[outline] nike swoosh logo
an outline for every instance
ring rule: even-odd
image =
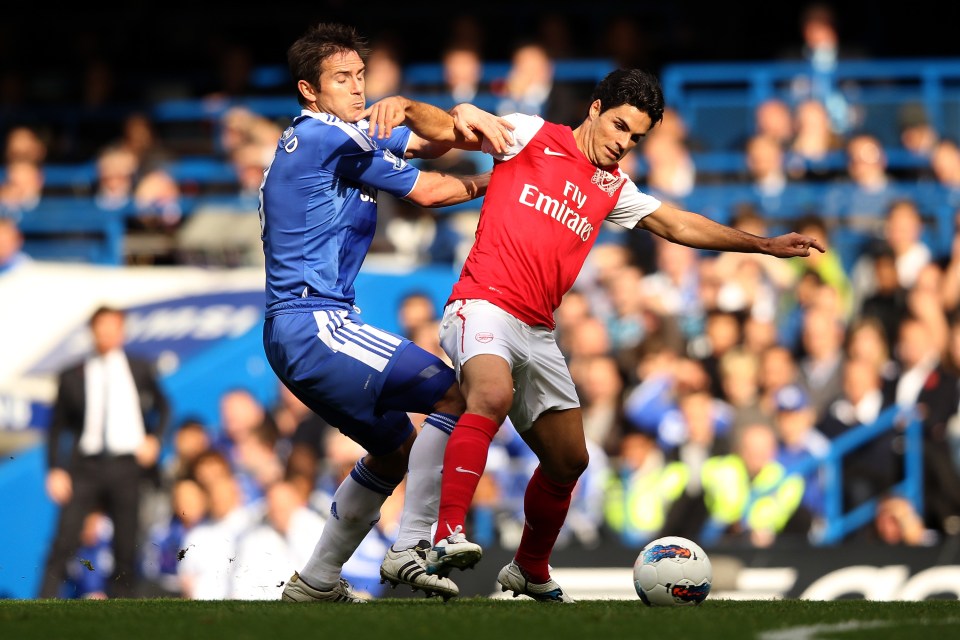
[[[480,477],[480,474],[474,471],[465,469],[460,466],[457,466],[455,470],[458,472],[472,474],[477,476]]]
[[[553,151],[548,147],[545,147],[544,150],[545,155],[566,157],[567,154],[559,152]]]

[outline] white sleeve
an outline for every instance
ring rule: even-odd
[[[504,154],[496,153],[485,137],[482,143],[482,151],[490,155],[497,160],[508,160],[517,155],[534,136],[544,124],[544,120],[539,116],[514,113],[502,117],[516,127],[512,132],[513,141]]]
[[[661,201],[654,197],[640,191],[636,185],[627,174],[621,171],[625,181],[620,193],[617,204],[608,216],[606,220],[630,229],[635,228],[641,219],[657,210],[662,205]]]

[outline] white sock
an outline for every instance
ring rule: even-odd
[[[403,508],[398,533],[393,548],[399,550],[411,548],[422,540],[432,541],[432,528],[437,520],[440,495],[441,475],[445,448],[457,416],[435,413],[427,418],[411,449],[405,488]]]
[[[348,561],[366,536],[379,519],[381,506],[396,485],[387,483],[371,474],[361,460],[335,491],[331,508],[331,514],[325,524],[318,542],[310,558],[300,573],[307,585],[322,590],[328,590],[339,582],[343,565]]]

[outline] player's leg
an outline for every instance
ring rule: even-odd
[[[43,598],[59,598],[66,578],[67,563],[81,545],[80,535],[84,520],[89,512],[95,508],[99,490],[98,473],[99,458],[80,457],[71,473],[73,494],[70,500],[60,508],[56,532],[46,559],[42,582],[38,597]]]
[[[111,586],[111,596],[125,598],[135,597],[137,577],[137,548],[139,533],[141,490],[141,467],[133,456],[122,456],[104,462],[102,470],[106,480],[104,490],[106,494],[107,512],[113,523],[113,545],[115,564]]]
[[[512,371],[515,362],[522,362],[525,358],[525,340],[524,325],[508,314],[483,300],[448,304],[441,327],[441,344],[460,374],[461,391],[466,399],[466,411],[459,419],[447,445],[444,457],[440,504],[433,548],[427,555],[430,571],[446,575],[453,568],[466,568],[474,565],[482,555],[480,547],[466,539],[466,518],[479,482],[484,472],[490,445],[514,401]]]
[[[390,412],[374,429],[367,425],[362,428],[328,410],[321,414],[331,425],[340,426],[340,430],[371,452],[358,461],[353,469],[335,490],[329,516],[311,556],[290,582],[306,585],[308,594],[314,599],[356,602],[362,600],[342,577],[342,568],[379,520],[381,507],[403,478],[407,458],[416,436],[408,417],[404,413]],[[376,440],[357,435],[358,431],[380,434]],[[295,600],[296,586],[289,585],[291,600]]]
[[[409,456],[402,513],[397,538],[388,550],[381,566],[381,580],[395,586],[402,583],[446,599],[460,594],[457,585],[447,578],[426,573],[425,552],[430,548],[431,529],[436,522],[444,451],[452,429],[465,406],[452,369],[434,355],[410,343],[398,356],[383,386],[378,408],[426,414]]]
[[[454,371],[437,357],[414,344],[411,344],[401,352],[385,383],[378,404],[381,409],[427,414],[410,452],[407,470],[403,511],[395,545],[395,549],[409,549],[431,538],[431,530],[437,519],[442,465],[447,441],[465,406]]]
[[[550,576],[549,559],[570,507],[572,495],[578,480],[587,467],[589,459],[577,394],[562,354],[557,347],[552,333],[544,331],[531,341],[531,364],[517,381],[517,405],[510,415],[521,436],[538,458],[539,464],[528,483],[524,497],[525,526],[513,561],[501,570],[498,579],[504,590],[512,590],[516,596],[521,593],[542,601],[573,602]]]
[[[312,555],[300,572],[294,574],[284,590],[283,599],[301,601],[322,600],[357,602],[362,600],[341,577],[342,567],[379,519],[382,504],[403,478],[409,453],[415,438],[413,426],[405,412],[392,412],[378,416],[376,409],[377,398],[396,355],[405,345],[401,338],[366,325],[353,313],[336,310],[283,314],[267,318],[264,327],[264,346],[269,362],[282,382],[313,411],[363,447],[369,454],[360,460],[335,491],[330,515]]]
[[[512,371],[514,363],[525,361],[525,338],[522,323],[485,300],[454,301],[445,308],[441,326],[441,345],[453,363],[459,375],[461,392],[466,400],[466,409],[453,430],[444,455],[439,512],[434,542],[438,544],[446,538],[466,531],[466,518],[477,487],[484,472],[490,445],[510,409],[514,399]]]

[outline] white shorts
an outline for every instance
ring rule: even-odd
[[[560,410],[580,407],[579,399],[566,362],[556,342],[554,332],[546,327],[531,327],[488,301],[472,299],[452,302],[445,307],[440,330],[441,346],[452,361],[459,381],[462,365],[473,356],[487,354],[500,356],[510,364],[514,385],[514,400],[508,416],[518,432],[526,431],[541,414],[550,410]]]

